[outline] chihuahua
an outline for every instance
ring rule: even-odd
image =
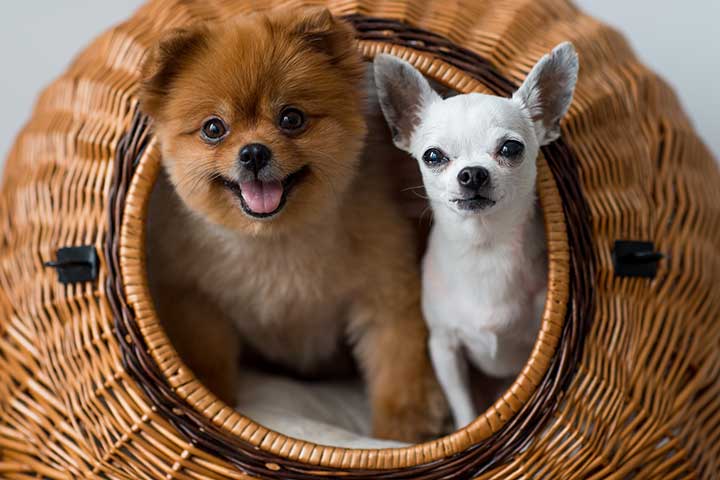
[[[428,353],[428,336],[420,305],[420,274],[412,228],[391,198],[380,157],[365,153],[366,120],[365,65],[355,45],[353,28],[323,9],[260,12],[228,23],[193,26],[165,34],[149,53],[144,65],[140,97],[143,110],[152,116],[166,174],[158,181],[150,205],[148,243],[149,280],[160,318],[183,360],[222,400],[234,402],[240,354],[305,377],[325,377],[358,366],[366,383],[372,411],[372,432],[376,437],[414,442],[441,433],[447,408]]]
[[[539,61],[510,99],[476,93],[443,98],[434,91],[424,77],[406,61],[387,55],[377,57],[374,66],[379,100],[397,147],[418,159],[425,189],[435,218],[423,264],[423,311],[431,332],[430,347],[432,361],[449,403],[458,429],[476,418],[476,409],[471,397],[467,361],[491,377],[506,377],[518,374],[529,357],[539,328],[547,285],[547,259],[542,217],[535,194],[536,160],[540,148],[560,137],[560,121],[570,106],[578,73],[578,60],[573,45],[564,42]]]

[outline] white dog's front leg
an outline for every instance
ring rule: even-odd
[[[470,392],[467,360],[463,354],[461,346],[458,341],[445,334],[432,332],[429,344],[430,351],[435,372],[448,400],[455,422],[456,428],[461,428],[473,421],[477,416]]]

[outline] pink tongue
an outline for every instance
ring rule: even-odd
[[[244,182],[240,184],[241,192],[243,198],[248,208],[255,213],[266,214],[274,212],[279,206],[282,198],[283,188],[280,181],[267,182],[255,181]]]

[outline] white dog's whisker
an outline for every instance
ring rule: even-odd
[[[419,198],[426,200],[427,200],[431,199],[426,195],[421,194],[423,193],[418,192],[418,190],[424,191],[424,185],[419,185],[421,186],[409,187],[405,188],[401,190],[401,193],[410,192],[412,193]]]

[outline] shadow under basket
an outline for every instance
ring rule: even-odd
[[[567,478],[716,478],[720,470],[720,180],[713,157],[697,137],[668,85],[639,63],[621,36],[562,0],[488,0],[472,2],[410,1],[320,1],[356,26],[360,52],[369,60],[382,51],[401,56],[440,84],[457,91],[510,95],[538,58],[564,39],[574,42],[580,55],[581,71],[574,103],[564,123],[562,139],[544,148],[539,162],[538,190],[545,217],[550,268],[547,303],[539,336],[527,365],[506,393],[470,426],[438,440],[402,449],[357,450],[317,445],[272,432],[219,401],[184,366],[157,321],[145,277],[144,228],[149,193],[160,169],[160,150],[137,103],[138,69],[146,50],[162,30],[204,20],[228,18],[281,4],[272,0],[151,0],[126,22],[101,35],[42,95],[9,155],[0,198],[0,477],[5,478],[221,479],[330,478],[364,479]],[[88,277],[62,284],[55,270]],[[56,256],[60,247],[88,247],[64,252],[64,261]]]

